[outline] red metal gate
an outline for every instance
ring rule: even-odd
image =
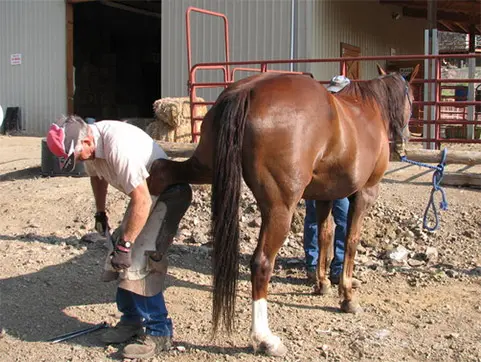
[[[414,79],[413,84],[421,89],[427,90],[431,95],[431,101],[423,101],[423,91],[416,92],[413,107],[417,109],[410,121],[410,129],[422,129],[422,135],[412,137],[409,142],[423,142],[427,144],[433,144],[439,149],[441,143],[481,143],[478,132],[481,132],[481,95],[474,101],[469,101],[464,97],[450,97],[444,93],[450,89],[467,89],[466,84],[475,83],[481,83],[481,79],[441,79],[441,67],[443,59],[465,59],[472,58],[481,59],[481,54],[406,55],[400,56],[367,56],[352,58],[301,59],[239,61],[231,62],[229,58],[228,23],[227,17],[223,14],[193,7],[189,7],[186,13],[188,70],[189,74],[188,87],[191,107],[192,137],[192,142],[199,142],[201,118],[197,115],[196,108],[201,105],[210,106],[215,102],[197,102],[196,90],[208,88],[219,88],[219,92],[235,80],[236,71],[293,73],[311,75],[307,73],[275,70],[268,68],[275,64],[333,63],[339,63],[340,74],[346,75],[346,61],[384,61],[388,62],[399,61],[429,61],[433,75],[430,79]],[[203,63],[192,65],[190,18],[192,12],[223,18],[225,37],[225,61],[221,62]],[[196,77],[199,70],[223,70],[224,82],[199,82]],[[474,119],[470,121],[466,119],[468,107],[472,107]],[[447,137],[447,130],[454,125],[460,132],[455,132]],[[469,128],[475,136],[471,139],[465,137]],[[323,84],[327,84],[330,80],[318,80]],[[355,82],[362,82],[367,80],[351,80]]]

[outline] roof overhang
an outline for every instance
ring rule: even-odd
[[[401,6],[403,16],[417,18],[428,19],[428,8],[431,1],[436,10],[436,27],[438,30],[463,33],[470,34],[481,35],[481,0],[378,0],[381,4]]]

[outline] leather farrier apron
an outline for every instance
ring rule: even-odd
[[[133,245],[131,252],[132,264],[128,269],[118,272],[113,269],[110,261],[113,248],[112,242],[108,242],[109,251],[105,261],[102,281],[108,281],[118,280],[120,288],[125,289],[137,294],[145,296],[154,296],[163,290],[166,275],[168,266],[167,251],[173,241],[179,222],[190,204],[192,193],[189,185],[185,184],[171,186],[160,197],[152,196],[152,205],[147,222]],[[121,224],[114,232],[112,236],[113,240],[117,240],[116,234],[123,233],[131,208],[130,202]]]

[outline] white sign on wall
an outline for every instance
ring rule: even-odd
[[[10,62],[12,66],[17,65],[21,65],[22,61],[22,55],[20,54],[11,54],[10,58]]]

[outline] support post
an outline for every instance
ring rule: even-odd
[[[468,58],[468,79],[475,79],[476,63],[476,58]],[[475,50],[475,33],[471,32],[468,36],[469,36],[469,48],[468,50],[469,54],[474,54]],[[468,83],[468,96],[467,101],[475,101],[475,94],[474,83]],[[470,105],[472,106],[468,106],[467,113],[467,120],[474,122],[475,120],[475,106]],[[475,134],[474,125],[467,125],[467,139],[475,139]]]
[[[438,29],[432,29],[431,40],[431,55],[439,55],[438,46]],[[440,76],[440,72],[438,73],[437,65],[439,60],[433,58],[431,61],[430,73],[431,71],[431,79],[438,80],[438,75]],[[439,102],[440,99],[437,96],[437,90],[440,85],[437,81],[430,84],[431,90],[430,95],[432,101]],[[438,104],[436,104],[431,106],[431,110],[430,114],[431,118],[430,121],[438,121],[439,119]],[[436,132],[439,125],[431,124],[430,127],[430,135],[436,138],[441,134]],[[430,142],[430,149],[438,149],[439,147],[438,142]]]
[[[435,0],[428,0],[428,20],[429,28],[425,32],[425,55],[438,55],[437,23],[437,8]],[[428,83],[424,85],[424,101],[432,102],[436,101],[436,90],[439,85],[435,82],[433,83]],[[425,79],[430,80],[436,80],[436,59],[431,60],[425,60]],[[425,119],[429,121],[437,121],[437,113],[436,111],[437,105],[432,106],[425,106],[424,109]],[[423,125],[423,134],[424,138],[435,138],[437,133],[435,124]],[[436,146],[436,142],[424,142],[422,146],[426,149],[435,149]]]
[[[430,30],[425,28],[424,45],[424,54],[429,56],[430,52]],[[430,102],[430,95],[429,93],[430,89],[430,84],[425,82],[423,85],[423,102]],[[427,58],[424,61],[424,79],[426,80],[430,79],[430,75],[429,68],[430,62]],[[429,121],[431,117],[429,113],[430,107],[425,105],[423,107],[423,115],[424,121]],[[423,138],[431,138],[429,126],[428,124],[423,124]],[[423,149],[430,149],[430,142],[423,142]]]

